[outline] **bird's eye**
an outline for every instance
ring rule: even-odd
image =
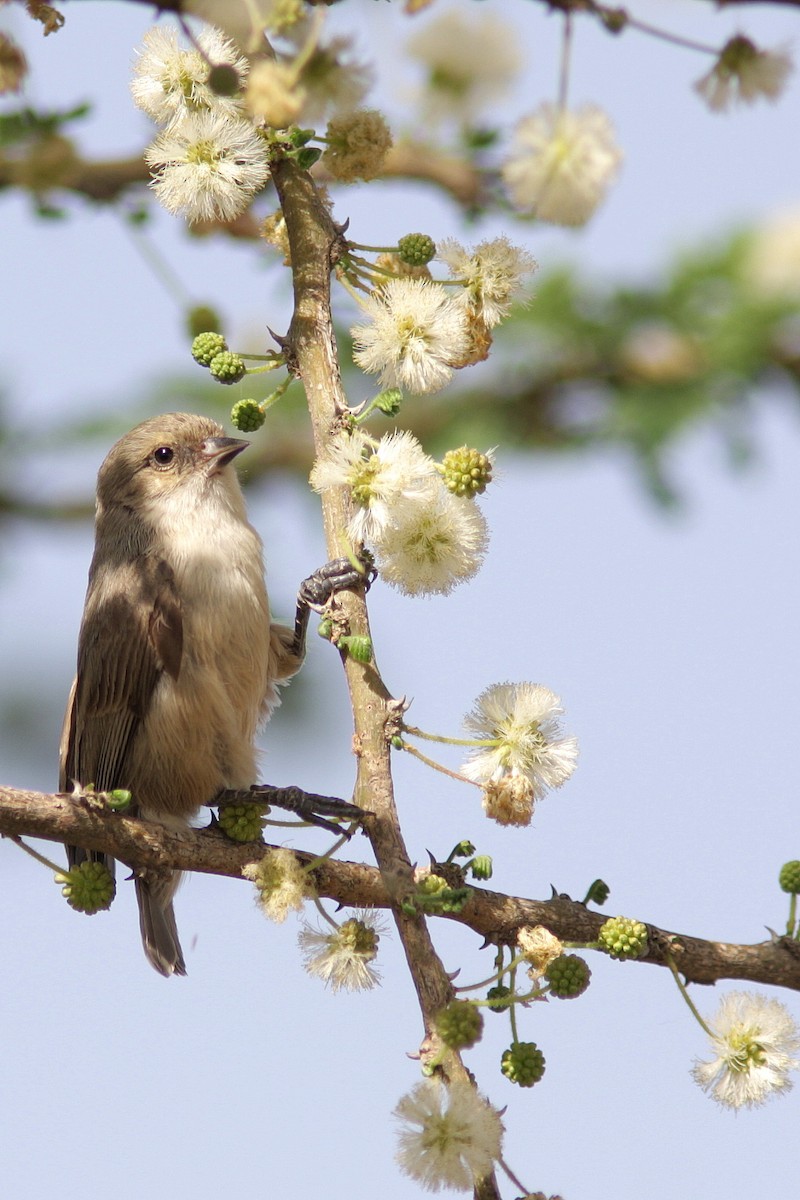
[[[174,451],[172,447],[168,446],[160,446],[152,453],[152,461],[154,466],[161,468],[167,467],[174,461]]]

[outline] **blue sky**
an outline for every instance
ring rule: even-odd
[[[612,885],[609,909],[699,936],[757,942],[786,919],[777,868],[800,853],[793,746],[800,720],[796,674],[798,583],[796,558],[800,433],[796,403],[777,391],[764,396],[755,434],[760,455],[745,475],[731,476],[716,440],[700,432],[674,456],[691,503],[677,518],[653,511],[626,465],[609,454],[554,462],[499,447],[500,481],[484,500],[493,544],[482,574],[448,598],[412,602],[378,585],[370,597],[378,660],[390,690],[411,696],[417,724],[453,734],[476,696],[491,682],[524,679],[545,683],[561,695],[582,755],[574,780],[539,806],[532,829],[511,832],[486,823],[472,794],[403,759],[397,762],[398,800],[410,851],[419,862],[466,836],[495,858],[496,888],[543,898],[551,885],[579,896],[598,874]],[[396,938],[385,939],[380,991],[332,997],[302,972],[294,922],[272,927],[255,910],[248,885],[197,877],[184,884],[177,901],[189,978],[165,981],[148,969],[140,950],[133,897],[125,886],[110,913],[84,920],[66,907],[46,872],[3,843],[0,882],[7,916],[0,937],[6,975],[0,1006],[7,1037],[3,1094],[6,1191],[19,1200],[54,1193],[71,1200],[105,1179],[121,1200],[151,1192],[209,1200],[228,1189],[256,1195],[324,1190],[330,1200],[377,1194],[404,1200],[419,1190],[394,1172],[391,1108],[415,1081],[419,1022]],[[506,1157],[528,1186],[577,1200],[671,1200],[676,1194],[717,1200],[772,1193],[793,1176],[799,1093],[737,1117],[713,1107],[687,1074],[705,1042],[665,972],[596,960],[592,986],[581,1002],[540,1006],[521,1015],[522,1035],[541,1044],[548,1062],[545,1079],[528,1093],[510,1087],[496,1069],[509,1037],[503,1018],[489,1015],[486,1038],[467,1060],[495,1105],[508,1105]],[[460,236],[469,241],[504,230],[527,245],[545,268],[568,257],[601,279],[652,276],[674,251],[798,202],[797,81],[779,104],[712,117],[690,91],[704,60],[633,33],[615,40],[578,22],[571,95],[611,112],[627,162],[596,221],[580,234],[491,221]],[[187,366],[179,312],[147,271],[114,213],[77,204],[69,222],[34,223],[23,196],[3,196],[2,256],[8,301],[0,335],[0,370],[17,427],[27,439],[71,411],[116,413],[141,382]],[[2,781],[48,789],[54,785],[61,712],[70,681],[92,538],[90,526],[37,528],[8,524],[0,558],[0,657],[6,694],[35,715],[35,740],[22,741],[7,718],[0,747]],[[99,105],[80,143],[94,155],[134,152],[149,130],[127,96],[127,68],[149,17],[139,6],[72,4],[64,31],[46,40],[27,34],[35,103],[63,106],[93,95]],[[339,664],[321,643],[263,738],[265,779],[346,796],[351,785],[350,726]],[[154,236],[192,295],[221,305],[235,337],[286,325],[287,279],[244,246],[192,243],[174,218],[158,214]],[[290,613],[296,583],[324,558],[315,497],[280,477],[259,485],[250,496],[251,518],[265,539],[276,610]],[[446,201],[408,184],[337,196],[357,240],[386,242],[412,227],[460,235]],[[640,15],[715,42],[742,26],[768,47],[796,38],[796,13],[744,10],[722,16],[695,0],[634,5]],[[531,70],[500,117],[506,124],[553,93],[559,22],[528,3],[486,3],[480,8],[519,18]],[[397,115],[412,79],[393,74],[397,42],[409,28],[397,4],[342,4],[330,15],[382,55],[388,109]],[[443,960],[467,981],[489,974],[487,957],[467,931],[435,926]],[[70,445],[53,468],[65,493],[85,493],[107,446],[77,454]],[[694,991],[702,1011],[713,1012],[725,985]],[[800,1020],[797,997],[781,996]],[[302,833],[295,844],[326,844]]]

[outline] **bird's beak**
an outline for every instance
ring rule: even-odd
[[[202,459],[208,464],[209,474],[217,473],[230,462],[250,444],[247,440],[224,437],[211,437],[204,441],[201,448]]]

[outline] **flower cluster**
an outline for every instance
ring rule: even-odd
[[[485,553],[488,537],[485,519],[473,498],[454,495],[447,487],[434,460],[425,453],[417,440],[408,431],[395,431],[376,442],[359,429],[338,436],[314,466],[310,482],[318,493],[335,486],[350,486],[357,510],[346,532],[352,544],[368,543],[374,551],[380,577],[409,595],[445,593],[477,572]]]
[[[199,33],[195,49],[181,48],[174,30],[157,27],[145,34],[144,46],[135,66],[131,88],[135,104],[164,128],[144,156],[153,173],[151,185],[165,209],[190,221],[230,221],[242,213],[269,177],[266,146],[242,106],[241,87],[248,73],[248,61],[240,55],[235,45],[214,27]]]
[[[431,280],[425,266],[423,278],[401,277],[387,281],[360,302],[367,320],[352,327],[355,360],[366,372],[377,374],[382,387],[397,387],[418,394],[436,392],[450,382],[454,371],[486,358],[491,344],[490,330],[508,314],[512,301],[521,292],[523,276],[535,270],[536,262],[528,253],[512,245],[504,236],[480,243],[472,252],[453,239],[443,241],[436,254],[448,267],[452,282],[447,287]]]
[[[558,788],[571,776],[576,766],[578,749],[576,737],[562,735],[559,719],[563,712],[559,697],[542,685],[530,683],[492,685],[480,695],[464,722],[466,728],[481,740],[461,769],[466,777],[482,786],[484,793],[484,809],[491,818],[505,825],[528,825],[532,817],[534,802],[542,798],[549,789]]]

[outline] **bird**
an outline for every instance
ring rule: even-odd
[[[59,789],[130,790],[135,815],[183,830],[201,808],[227,789],[250,788],[256,777],[255,735],[279,703],[279,688],[297,672],[303,662],[308,615],[341,586],[356,586],[364,571],[348,560],[337,560],[301,584],[295,628],[272,622],[266,585],[262,540],[247,518],[245,501],[233,463],[249,442],[226,436],[222,426],[206,416],[175,412],[145,420],[116,442],[99,468],[96,495],[95,543],[78,643],[77,671],[69,696],[60,745]],[[181,874],[136,868],[134,875],[144,955],[163,976],[184,976],[186,969],[172,902]],[[90,858],[114,865],[104,854],[67,846],[70,867]],[[325,811],[348,816],[358,810],[343,801]],[[299,808],[293,788],[288,807]]]

